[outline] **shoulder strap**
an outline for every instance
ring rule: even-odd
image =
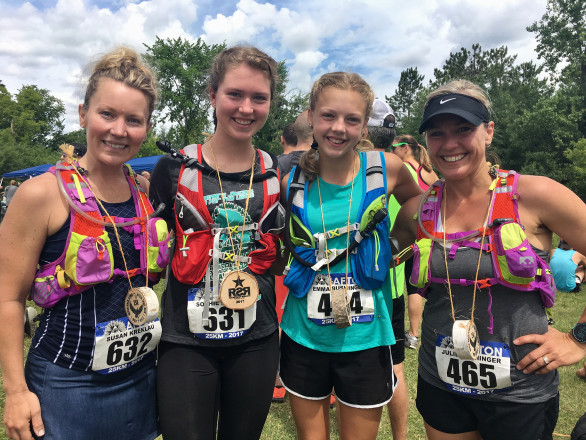
[[[520,224],[517,205],[519,196],[516,190],[519,175],[514,171],[499,170],[497,174],[497,185],[495,189],[495,193],[493,206],[490,215],[489,223],[492,223],[496,219],[511,219]]]

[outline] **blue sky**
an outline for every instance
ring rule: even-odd
[[[265,2],[261,0],[220,1],[215,0],[34,0],[28,1],[0,0],[0,79],[14,95],[22,85],[34,84],[47,89],[66,104],[66,131],[78,128],[77,111],[83,88],[83,71],[94,57],[122,43],[143,52],[143,44],[153,44],[155,37],[196,39],[201,37],[208,43],[246,43],[256,45],[279,61],[285,60],[289,71],[289,89],[307,92],[315,79],[325,72],[339,70],[356,72],[364,76],[381,99],[394,92],[402,70],[416,66],[426,81],[433,77],[433,68],[441,66],[451,52],[480,43],[484,50],[505,45],[520,61],[537,60],[535,36],[524,29],[544,14],[546,0],[418,0],[410,2],[391,0],[326,0],[304,1],[284,0]]]

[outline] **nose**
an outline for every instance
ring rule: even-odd
[[[240,112],[245,114],[252,113],[253,111],[252,103],[251,102],[250,98],[245,98],[242,103],[239,109]]]
[[[123,118],[117,118],[115,121],[114,120],[110,129],[111,134],[117,137],[125,137],[126,135],[126,124]]]
[[[335,132],[339,132],[341,133],[345,132],[345,128],[346,128],[344,120],[342,117],[335,119],[332,126],[332,130]]]

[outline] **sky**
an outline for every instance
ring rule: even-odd
[[[85,73],[90,62],[116,46],[125,45],[145,53],[144,44],[152,46],[157,36],[163,39],[181,37],[195,42],[199,37],[209,44],[225,43],[230,46],[242,43],[259,47],[278,61],[285,61],[289,74],[288,90],[306,93],[321,74],[331,71],[357,72],[363,76],[381,99],[394,93],[402,70],[416,66],[427,82],[433,78],[433,69],[441,67],[450,54],[478,43],[486,50],[506,45],[510,54],[517,54],[517,62],[534,61],[538,64],[535,35],[525,29],[545,13],[546,0],[493,0],[489,2],[476,0],[273,0],[269,2],[258,0],[35,0],[28,1],[0,0],[0,80],[13,95],[24,85],[34,85],[46,89],[66,105],[65,132],[79,129],[77,109],[83,95]]]

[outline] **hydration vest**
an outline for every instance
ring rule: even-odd
[[[179,282],[186,284],[197,284],[202,280],[212,261],[213,286],[214,292],[219,286],[219,260],[236,261],[240,257],[230,252],[220,252],[220,234],[228,234],[228,228],[222,228],[213,222],[204,200],[202,174],[202,144],[188,146],[180,152],[197,160],[187,166],[182,162],[178,182],[174,208],[176,232],[176,244],[171,266],[174,275]],[[279,202],[280,194],[280,179],[277,163],[269,154],[261,150],[256,150],[259,156],[261,174],[253,176],[253,181],[263,180],[263,207],[260,221],[245,224],[244,231],[253,231],[254,239],[260,247],[245,255],[241,255],[239,261],[245,263],[254,274],[265,274],[280,253],[280,234],[283,226],[284,212]],[[241,226],[231,227],[231,232],[240,234],[243,230]],[[206,282],[210,282],[209,275]]]
[[[327,256],[325,250],[325,240],[346,233],[351,234],[350,241],[353,250],[350,256],[353,278],[356,284],[365,290],[381,287],[389,271],[392,254],[389,238],[389,220],[386,207],[387,203],[386,192],[387,187],[384,157],[381,152],[372,152],[360,153],[361,157],[362,176],[364,189],[358,212],[358,222],[323,233],[313,233],[310,228],[306,205],[309,183],[300,167],[296,166],[292,169],[287,187],[288,198],[287,215],[290,221],[286,225],[286,243],[292,253],[295,252],[305,263],[300,262],[297,258],[290,257],[285,273],[284,285],[288,287],[291,294],[297,297],[304,297],[313,283],[316,273],[327,264],[333,265],[345,257],[346,249],[328,249]]]
[[[539,291],[543,303],[546,308],[552,307],[555,301],[556,289],[552,273],[546,262],[534,251],[525,234],[524,229],[519,220],[518,209],[519,195],[516,191],[519,175],[514,171],[498,170],[493,202],[489,215],[487,229],[479,228],[476,238],[484,232],[487,238],[481,250],[491,253],[494,277],[477,280],[477,287],[481,289],[498,284],[520,291]],[[414,260],[410,283],[419,288],[419,293],[425,296],[425,292],[430,283],[447,283],[446,279],[431,276],[430,264],[433,242],[418,225],[417,241],[414,246]],[[429,235],[442,239],[445,233],[436,231],[436,226],[440,213],[441,199],[445,182],[438,180],[425,193],[420,215],[421,223]],[[453,260],[459,246],[463,246],[480,249],[480,242],[470,240],[470,232],[459,232],[454,234],[448,234],[453,241],[447,257]],[[450,279],[450,284],[466,286],[475,284],[474,279]]]
[[[130,189],[138,217],[132,218],[111,217],[117,223],[136,221],[135,224],[125,226],[117,225],[133,235],[135,248],[140,251],[140,267],[126,270],[115,268],[111,241],[105,226],[85,217],[74,209],[70,207],[70,226],[63,254],[56,260],[41,266],[36,273],[30,295],[31,299],[40,307],[50,308],[63,298],[80,293],[99,283],[111,282],[115,276],[128,278],[147,273],[147,260],[149,282],[156,283],[160,278],[161,273],[169,262],[170,256],[169,234],[165,221],[159,217],[147,218],[154,211],[130,166],[125,165],[123,169]],[[94,193],[80,178],[74,166],[59,161],[56,166],[47,170],[61,180],[59,184],[73,204],[87,215],[99,221],[109,222],[108,217],[101,214]],[[149,243],[145,242],[147,234]]]

